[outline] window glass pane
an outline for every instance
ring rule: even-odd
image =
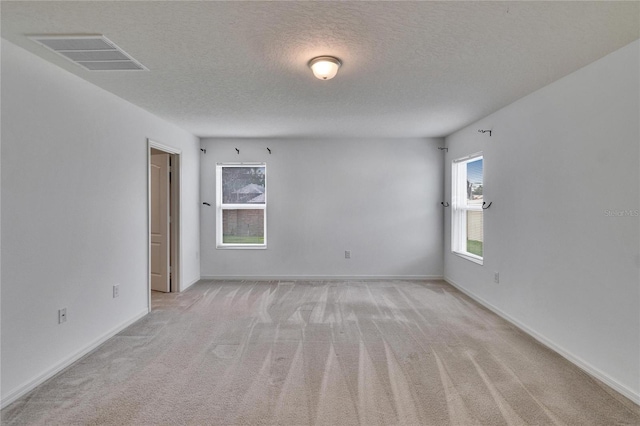
[[[260,209],[238,209],[236,210],[222,210],[222,217],[223,235],[222,242],[225,244],[264,244],[264,210]]]
[[[483,159],[481,158],[467,163],[467,202],[469,205],[478,204],[482,204],[483,196]]]
[[[265,167],[222,167],[222,204],[265,204]]]
[[[482,205],[484,196],[483,155],[479,153],[470,157],[452,161],[452,216],[451,227],[452,251],[461,255],[469,260],[482,264],[484,252],[483,210]]]
[[[470,211],[470,210],[466,212],[467,214],[467,222],[466,251],[481,257],[483,256],[483,211]]]

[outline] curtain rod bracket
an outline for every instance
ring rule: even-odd
[[[490,138],[492,135],[492,130],[487,130],[479,129],[478,132],[481,133],[489,133]]]

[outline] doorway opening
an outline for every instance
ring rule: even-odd
[[[151,291],[167,293],[180,291],[180,217],[180,179],[181,151],[149,140],[148,145],[148,273],[149,311],[151,311]]]

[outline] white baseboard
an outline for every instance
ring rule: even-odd
[[[43,372],[36,377],[30,380],[26,383],[9,392],[7,396],[3,398],[0,404],[0,408],[4,408],[39,385],[43,383],[73,363],[81,358],[124,329],[149,313],[146,307],[144,310],[130,319],[113,328],[95,340],[87,346],[68,357],[49,369]]]
[[[203,278],[197,278],[191,282],[185,286],[184,286],[180,288],[180,292],[184,291],[190,287],[194,284],[201,280]]]
[[[442,278],[448,283],[477,302],[512,324],[535,339],[542,344],[560,355],[590,375],[601,381],[636,404],[640,405],[640,394],[627,387],[600,370],[539,333],[485,300],[447,277]]]
[[[443,275],[267,275],[263,276],[241,275],[214,275],[210,276],[201,276],[201,280],[250,280],[254,281],[295,280],[325,280],[329,281],[334,280],[443,280]]]

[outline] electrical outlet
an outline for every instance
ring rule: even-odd
[[[113,285],[113,298],[115,298],[119,297],[119,284],[115,284],[117,285]]]
[[[59,324],[61,324],[67,321],[67,309],[65,308],[61,308],[63,309],[59,309],[58,314],[58,320]]]
[[[498,284],[500,280],[499,273],[500,272],[494,272],[494,283]]]
[[[350,250],[346,250],[345,253],[345,259],[350,259],[351,257],[351,252]]]

